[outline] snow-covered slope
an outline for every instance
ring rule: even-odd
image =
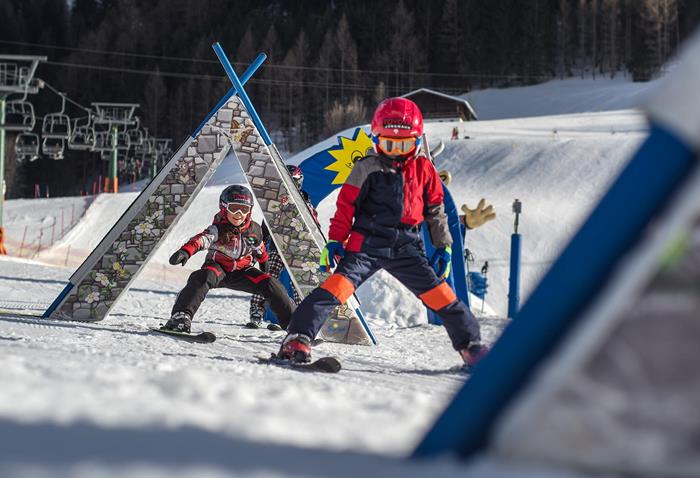
[[[201,257],[184,268],[165,266],[169,254],[191,235],[204,227],[216,211],[218,194],[224,184],[243,181],[234,158],[228,158],[154,256],[149,274],[141,275],[105,321],[94,324],[44,322],[37,319],[0,317],[0,476],[315,476],[434,476],[555,477],[574,476],[560,471],[513,469],[486,461],[464,464],[446,460],[418,464],[394,459],[409,452],[461,383],[448,369],[460,362],[441,327],[413,326],[426,320],[422,306],[387,275],[379,274],[358,291],[380,343],[379,347],[350,347],[324,343],[316,350],[340,356],[346,368],[337,377],[295,373],[257,364],[254,357],[275,350],[281,337],[265,330],[249,331],[239,327],[247,318],[247,295],[213,290],[195,321],[195,328],[215,331],[219,339],[210,346],[187,345],[167,337],[148,334],[147,329],[163,321],[189,269],[197,267]],[[523,287],[527,293],[642,139],[647,125],[636,111],[611,112],[464,123],[431,123],[426,128],[432,144],[444,139],[446,148],[437,165],[452,172],[451,192],[458,201],[474,205],[482,195],[495,205],[499,216],[480,230],[469,232],[467,245],[476,256],[478,268],[489,259],[491,289],[487,300],[501,314],[505,311],[508,247],[513,220],[509,207],[515,197],[523,201]],[[0,257],[0,308],[42,308],[58,294],[73,268],[49,267],[43,263],[62,264],[68,252],[76,266],[135,198],[136,193],[99,196],[64,240],[35,258],[42,263]],[[57,200],[8,201],[5,225],[12,235],[28,221],[43,221],[61,207],[85,202],[80,197]],[[504,321],[481,318],[486,341],[494,341]],[[290,159],[296,162],[336,142],[330,139]],[[333,197],[320,206],[321,221],[327,223],[333,209]],[[469,139],[449,140],[454,125]],[[520,99],[500,102],[514,108],[529,95],[521,92]]]
[[[91,202],[91,197],[64,197],[58,198],[22,199],[6,201],[3,209],[4,213],[3,221],[5,232],[5,241],[9,254],[26,257],[35,252],[41,247],[48,247],[51,243],[69,232],[74,223],[79,221]]]
[[[647,82],[633,82],[627,77],[619,75],[612,79],[603,77],[593,78],[573,78],[562,80],[553,80],[532,86],[497,89],[474,90],[462,96],[467,99],[475,110],[480,120],[506,119],[559,114],[594,112],[639,108],[650,95],[658,83],[658,80]]]
[[[490,287],[488,301],[500,315],[507,311],[508,264],[510,256],[510,237],[513,232],[514,216],[511,211],[512,202],[517,198],[523,203],[519,232],[522,236],[522,280],[521,303],[542,275],[640,143],[646,133],[646,123],[640,113],[629,111],[467,123],[460,125],[461,138],[466,135],[472,138],[446,142],[445,152],[436,160],[437,168],[452,171],[452,183],[448,187],[458,204],[466,203],[473,208],[482,196],[493,204],[497,212],[497,218],[476,231],[468,231],[466,245],[475,256],[478,270],[488,260]],[[451,130],[451,125],[439,123],[428,126],[431,138],[444,138]]]

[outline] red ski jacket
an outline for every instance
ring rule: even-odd
[[[263,241],[263,235],[260,225],[250,220],[246,226],[236,227],[229,223],[221,213],[216,213],[212,225],[192,238],[180,248],[192,256],[203,248],[208,250],[203,268],[206,268],[208,264],[214,263],[219,264],[224,271],[229,272],[247,268],[255,261],[261,264],[266,262],[269,256]]]
[[[359,252],[367,236],[374,237],[372,243],[390,246],[395,242],[399,230],[417,230],[423,221],[427,221],[432,241],[436,248],[449,246],[452,242],[443,203],[444,193],[442,184],[435,168],[428,158],[421,154],[403,161],[395,161],[383,155],[370,155],[357,161],[339,193],[336,205],[336,212],[330,222],[329,239],[343,242],[348,238],[347,251]]]

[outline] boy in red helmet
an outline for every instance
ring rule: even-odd
[[[233,185],[226,188],[220,195],[219,212],[215,216],[212,224],[201,233],[194,236],[169,258],[171,265],[184,265],[191,256],[203,249],[209,249],[205,261],[201,269],[194,272],[189,276],[187,284],[179,293],[172,309],[171,317],[163,328],[176,331],[189,333],[192,319],[210,289],[222,287],[252,293],[258,293],[270,301],[271,308],[277,316],[282,326],[286,327],[294,307],[281,283],[277,280],[253,266],[254,261],[263,264],[268,260],[268,253],[263,242],[261,226],[252,220],[253,196],[249,189],[244,186]]]
[[[289,334],[285,339],[277,356],[294,361],[310,361],[310,342],[316,335],[335,306],[345,302],[363,282],[380,269],[384,269],[405,285],[440,317],[455,348],[464,360],[466,368],[470,368],[489,351],[480,341],[480,328],[475,318],[444,280],[449,273],[452,243],[443,204],[444,193],[438,173],[428,158],[419,151],[424,122],[417,104],[405,98],[391,98],[382,102],[375,111],[371,125],[376,154],[366,156],[355,163],[354,167],[339,193],[336,212],[331,220],[327,242],[320,260],[322,269],[329,270],[336,266],[336,256],[341,258],[334,273],[298,305],[287,329]],[[429,262],[425,255],[420,230],[425,219],[436,251]]]

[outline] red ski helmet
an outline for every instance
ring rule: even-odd
[[[380,144],[380,137],[389,138],[415,138],[415,147],[408,151],[401,152],[397,155],[405,157],[414,154],[420,144],[421,139],[423,132],[423,119],[422,114],[418,106],[412,101],[406,98],[398,97],[386,99],[380,103],[374,113],[371,126],[372,139],[375,145],[375,149],[383,149]]]

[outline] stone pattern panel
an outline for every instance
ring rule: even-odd
[[[125,214],[133,217],[122,231],[111,231],[98,246],[97,251],[107,241],[112,243],[94,265],[75,285],[61,305],[52,313],[51,318],[85,321],[97,321],[104,318],[141,269],[148,258],[177,218],[187,210],[193,197],[201,190],[207,180],[224,158],[223,152],[230,142],[228,135],[231,125],[233,102],[229,101],[214,114],[188,147],[183,156],[176,161],[170,160],[165,167],[171,169],[142,207],[137,205],[140,196]]]

